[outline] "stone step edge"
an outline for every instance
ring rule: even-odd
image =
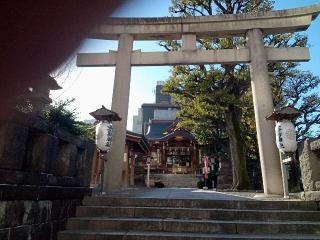
[[[320,221],[285,221],[281,220],[273,221],[265,221],[243,220],[233,220],[231,221],[225,220],[195,219],[184,219],[162,218],[137,218],[131,217],[133,218],[113,217],[72,217],[74,218],[69,218],[69,222],[76,221],[124,221],[147,222],[183,222],[189,223],[222,224],[250,224],[273,225],[277,224],[282,225],[296,224],[315,225],[319,225],[320,228]]]
[[[192,198],[171,198],[149,197],[143,197],[121,196],[85,196],[84,199],[85,201],[89,199],[100,200],[109,200],[113,201],[130,200],[138,200],[145,201],[143,200],[160,201],[190,201],[211,202],[231,202],[233,203],[242,202],[269,203],[275,203],[275,204],[279,203],[283,204],[284,203],[301,203],[303,204],[309,202],[316,202],[314,201],[305,201],[300,199],[284,200],[273,200],[269,199],[259,200],[251,198],[247,198],[243,197],[245,199],[239,200],[228,200],[214,199]],[[240,196],[235,196],[238,197],[242,197]]]
[[[68,235],[96,236],[98,235],[107,236],[134,236],[141,237],[139,236],[148,237],[163,237],[167,238],[170,237],[175,238],[180,237],[185,238],[189,238],[218,239],[223,238],[238,239],[240,238],[245,239],[280,239],[295,240],[293,239],[301,240],[306,239],[310,240],[314,240],[319,239],[319,235],[305,234],[299,234],[299,236],[290,234],[238,234],[216,233],[199,233],[167,232],[145,231],[99,231],[77,230],[66,230],[58,233],[59,236]]]
[[[281,209],[250,209],[228,208],[211,208],[181,207],[167,207],[159,206],[161,207],[153,206],[105,206],[97,205],[99,206],[91,205],[84,205],[77,207],[80,208],[87,208],[96,209],[94,208],[103,209],[129,209],[127,210],[136,209],[142,210],[140,209],[157,210],[171,210],[186,211],[190,210],[195,211],[216,211],[237,212],[258,212],[262,213],[266,212],[271,213],[305,213],[316,214],[320,214],[320,211],[313,210],[309,210]]]
[[[83,206],[141,206],[142,203],[144,207],[145,206],[157,206],[157,204],[162,207],[166,206],[171,207],[184,207],[180,204],[194,205],[193,207],[198,208],[196,207],[209,208],[211,205],[218,204],[221,206],[218,208],[239,209],[246,207],[250,207],[252,209],[277,209],[281,210],[285,209],[289,210],[293,209],[306,210],[320,211],[320,206],[315,201],[287,200],[282,201],[276,200],[277,201],[265,200],[227,200],[229,201],[221,200],[195,199],[191,199],[183,198],[179,199],[163,198],[150,198],[128,197],[119,197],[115,198],[111,197],[105,197],[96,196],[92,197],[85,197],[83,201]],[[209,205],[208,207],[204,206],[201,206],[202,204]],[[131,200],[134,201],[132,204]]]

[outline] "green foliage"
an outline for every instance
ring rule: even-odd
[[[62,100],[57,102],[52,106],[51,106],[45,111],[44,115],[47,120],[57,128],[59,128],[65,130],[74,135],[86,137],[90,139],[94,139],[95,137],[95,129],[94,125],[83,123],[85,122],[77,121],[77,114],[75,110],[74,109],[70,110],[68,108],[70,105],[74,100],[75,99],[68,99],[62,101]]]
[[[164,183],[160,181],[156,181],[154,184],[155,187],[160,188],[164,188],[165,187]]]
[[[168,10],[173,14],[178,14],[184,16],[202,16],[218,14],[231,14],[243,12],[254,12],[271,10],[275,1],[271,0],[258,0],[260,1],[254,0],[172,0],[172,5]]]

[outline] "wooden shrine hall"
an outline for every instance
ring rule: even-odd
[[[149,124],[149,128],[145,137],[148,141],[151,149],[150,155],[151,171],[155,173],[176,174],[195,174],[199,166],[199,152],[196,141],[192,134],[188,130],[182,129],[177,126],[177,120],[151,120]]]

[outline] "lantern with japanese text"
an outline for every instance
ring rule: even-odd
[[[296,132],[294,124],[293,125],[292,120],[296,119],[301,113],[301,112],[294,108],[290,106],[286,106],[275,110],[271,115],[266,118],[268,120],[273,120],[277,121],[275,129],[276,137],[276,144],[280,152],[285,153],[291,153],[296,151],[297,149]]]
[[[276,135],[276,144],[280,152],[284,153],[289,152],[295,152],[297,149],[296,132],[294,124],[290,121],[288,120],[284,120],[280,122],[277,122],[276,125],[275,129]]]
[[[99,109],[89,114],[92,116],[98,121],[99,121],[97,125],[96,126],[96,143],[97,147],[101,153],[106,153],[110,151],[112,144],[112,121],[120,121],[121,119],[118,115],[118,114],[112,111],[107,109],[102,105],[102,108]]]

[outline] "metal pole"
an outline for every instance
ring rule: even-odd
[[[285,164],[283,162],[283,157],[281,153],[282,152],[279,152],[280,156],[281,171],[282,175],[283,191],[283,196],[285,199],[289,199],[289,194],[288,181],[287,170]]]
[[[150,185],[150,164],[147,164],[147,186],[149,189]]]
[[[102,160],[102,167],[101,171],[102,169],[100,176],[100,194],[103,195],[107,192],[104,191],[104,180],[103,182],[105,172],[104,169],[107,161],[107,157],[106,153],[100,153],[99,156],[101,162]]]
[[[103,176],[104,172],[102,171],[99,175],[99,183],[100,185],[99,190],[99,194],[102,195],[103,191]]]

